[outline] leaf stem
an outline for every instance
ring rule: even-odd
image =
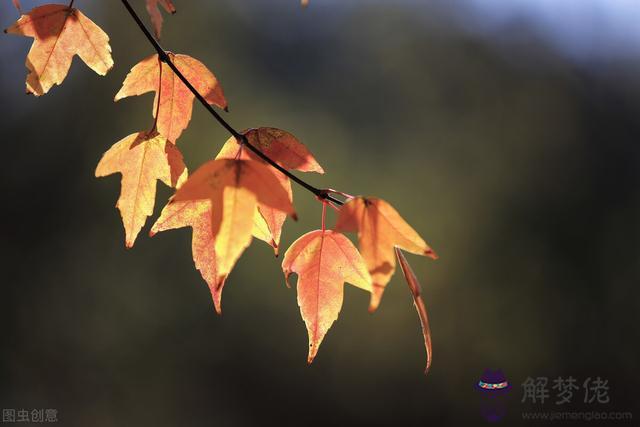
[[[158,89],[156,98],[157,100],[157,104],[155,107],[154,122],[150,133],[157,130],[157,126],[160,109],[160,103],[162,91],[162,62],[159,57],[158,60],[159,74],[159,78]],[[174,143],[176,141],[171,141]]]
[[[312,193],[317,197],[334,203],[341,206],[343,202],[321,189],[315,187],[293,174],[273,160],[249,142],[247,137],[231,126],[206,100],[180,71],[171,60],[167,53],[149,31],[133,8],[128,0],[122,0],[123,5],[136,23],[139,28],[156,51],[161,61],[167,64],[176,75],[194,95],[195,97],[216,120],[228,132],[259,157],[270,165],[301,186]]]
[[[322,211],[321,226],[322,232],[325,232],[326,230],[326,207],[329,202],[326,200],[322,199],[321,201],[322,205]]]

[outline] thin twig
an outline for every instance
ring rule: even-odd
[[[315,187],[293,174],[273,160],[249,142],[247,137],[231,126],[206,100],[180,71],[171,60],[167,53],[149,31],[131,5],[128,0],[122,0],[122,3],[136,23],[147,39],[156,51],[161,61],[166,63],[176,75],[194,95],[195,97],[219,123],[223,127],[234,137],[263,160],[292,180],[316,196],[339,205],[344,202],[332,196],[327,192],[321,189]]]

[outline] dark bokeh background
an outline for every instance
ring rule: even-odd
[[[470,29],[476,17],[463,2],[314,1],[303,11],[295,0],[176,1],[180,13],[165,20],[164,45],[175,52],[191,54],[210,66],[222,83],[232,112],[226,116],[237,128],[273,126],[295,133],[314,153],[328,175],[307,177],[315,184],[358,194],[378,195],[395,205],[441,256],[438,262],[410,257],[422,283],[432,325],[435,358],[431,374],[423,376],[424,353],[417,318],[405,285],[398,274],[391,282],[379,312],[367,314],[367,294],[347,285],[344,308],[311,367],[306,366],[307,336],[292,290],[285,289],[279,262],[265,244],[255,241],[236,266],[225,291],[223,317],[215,316],[206,286],[192,265],[188,229],[146,237],[151,219],[132,250],[125,250],[121,220],[115,208],[120,178],[94,179],[94,169],[102,153],[120,138],[149,126],[152,96],[111,102],[130,66],[153,52],[118,2],[75,2],[110,34],[116,66],[104,79],[92,73],[76,58],[66,82],[40,99],[24,96],[24,58],[31,41],[6,35],[0,38],[2,101],[2,210],[0,328],[0,405],[4,408],[58,408],[60,424],[77,426],[278,425],[454,425],[481,422],[474,385],[485,368],[502,368],[513,385],[508,424],[516,424],[522,410],[559,410],[552,401],[542,405],[521,405],[521,384],[527,376],[602,377],[609,380],[611,402],[587,410],[638,411],[638,330],[640,214],[640,56],[637,52],[577,54],[554,42],[529,20],[514,17],[487,31]],[[214,155],[228,136],[196,105],[192,123],[178,143],[191,170]],[[308,193],[294,189],[300,222],[285,225],[283,247],[320,223],[320,207]],[[17,17],[8,1],[0,4],[3,28]],[[172,193],[160,183],[155,214]],[[39,2],[22,1],[26,10]],[[133,3],[143,14],[143,1]]]

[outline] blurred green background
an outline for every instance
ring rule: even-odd
[[[116,67],[102,79],[76,59],[64,84],[40,99],[24,95],[24,57],[32,41],[4,34],[0,43],[1,64],[3,158],[0,183],[3,193],[0,400],[2,408],[58,408],[60,424],[81,426],[292,425],[452,425],[481,422],[474,385],[485,368],[501,368],[513,384],[509,424],[516,424],[523,408],[556,410],[553,402],[531,406],[521,403],[521,384],[527,376],[603,377],[609,380],[611,403],[588,410],[627,411],[637,408],[640,275],[640,191],[640,51],[593,50],[587,39],[578,52],[571,44],[556,44],[529,20],[515,17],[490,28],[465,1],[313,1],[305,11],[296,0],[257,0],[175,1],[179,14],[165,19],[164,48],[199,58],[214,71],[224,87],[231,111],[224,116],[237,128],[271,126],[290,131],[311,149],[328,174],[304,176],[314,185],[381,197],[392,203],[441,256],[438,261],[409,257],[421,281],[432,327],[434,351],[432,373],[423,377],[424,351],[417,317],[401,274],[394,275],[377,314],[367,314],[368,295],[347,285],[342,313],[327,336],[313,365],[306,366],[307,338],[293,289],[285,288],[279,262],[266,244],[256,240],[238,263],[225,288],[223,317],[215,315],[207,287],[191,263],[190,230],[164,232],[149,240],[150,219],[132,250],[126,250],[120,217],[116,209],[120,178],[94,179],[94,169],[103,152],[122,137],[150,127],[152,95],[112,102],[129,68],[153,52],[119,2],[76,1],[76,5],[110,34]],[[196,104],[191,124],[178,143],[191,171],[216,154],[228,135]],[[308,192],[293,188],[300,221],[284,226],[283,249],[305,231],[320,227],[320,206]],[[9,1],[0,4],[3,28],[18,16]],[[172,191],[158,183],[156,216]],[[148,23],[142,0],[132,3]],[[22,1],[26,10],[42,2]]]

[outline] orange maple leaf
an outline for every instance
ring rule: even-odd
[[[425,374],[427,374],[432,363],[432,343],[429,322],[425,305],[421,295],[421,286],[416,276],[401,250],[396,247],[395,252],[397,258],[406,281],[409,287],[413,297],[415,306],[420,319],[426,353],[426,361]]]
[[[39,96],[47,93],[52,86],[61,84],[67,75],[73,58],[76,54],[93,70],[100,75],[105,75],[113,66],[108,36],[102,29],[77,9],[57,4],[50,4],[37,7],[28,13],[22,16],[10,27],[4,30],[7,33],[22,35],[35,38],[27,56],[25,65],[29,71],[26,81],[26,92]]]
[[[167,64],[159,61],[157,53],[143,60],[134,66],[126,77],[122,87],[115,97],[115,101],[134,95],[141,95],[152,91],[156,91],[152,112],[153,116],[157,118],[157,130],[170,141],[175,143],[191,119],[194,95],[175,74]],[[209,104],[225,109],[227,105],[221,86],[211,71],[199,61],[187,55],[169,53],[169,58],[200,94],[206,99]]]
[[[289,247],[283,259],[282,268],[288,285],[288,278],[293,273],[298,273],[297,290],[297,297],[302,317],[307,327],[309,342],[308,363],[312,362],[326,333],[337,318],[343,304],[343,283],[347,282],[366,291],[371,291],[371,279],[363,259],[352,243],[342,234],[329,230],[314,230],[300,237]]]
[[[164,137],[156,132],[142,132],[130,135],[113,145],[103,156],[99,163],[95,172],[96,177],[102,177],[116,173],[122,173],[121,193],[116,206],[120,211],[124,227],[127,247],[132,247],[139,232],[144,225],[148,216],[152,215],[155,202],[156,186],[156,181],[160,180],[169,186],[176,187],[187,178],[187,171],[180,151]]]
[[[188,226],[192,227],[192,254],[196,266],[209,286],[217,313],[221,313],[221,294],[227,277],[238,259],[251,242],[254,226],[254,215],[258,203],[293,215],[294,211],[286,190],[276,176],[277,172],[262,163],[250,160],[238,159],[216,159],[208,162],[202,166],[181,186],[162,212],[160,217],[152,228],[151,233]]]
[[[370,197],[359,196],[350,200],[341,207],[335,229],[339,231],[358,231],[359,247],[373,281],[373,290],[369,310],[371,312],[375,311],[379,305],[384,290],[395,270],[396,264],[394,254],[394,246],[397,246],[409,252],[437,259],[437,255],[418,234],[399,214],[392,206],[382,199]]]
[[[160,4],[168,13],[175,14],[176,10],[171,0],[146,0],[146,8],[150,16],[156,38],[160,39],[161,32],[163,20],[161,13],[158,6]]]
[[[281,166],[287,169],[305,172],[316,172],[323,175],[324,171],[307,148],[294,135],[279,129],[262,127],[243,132],[250,143]],[[259,203],[258,210],[255,214],[254,237],[261,239],[272,246],[277,255],[283,225],[288,214]],[[246,148],[242,148],[240,142],[234,137],[230,137],[215,158],[237,158],[250,159],[266,163],[250,150]],[[290,180],[282,173],[276,171],[276,175],[287,192],[291,201],[293,197]]]

